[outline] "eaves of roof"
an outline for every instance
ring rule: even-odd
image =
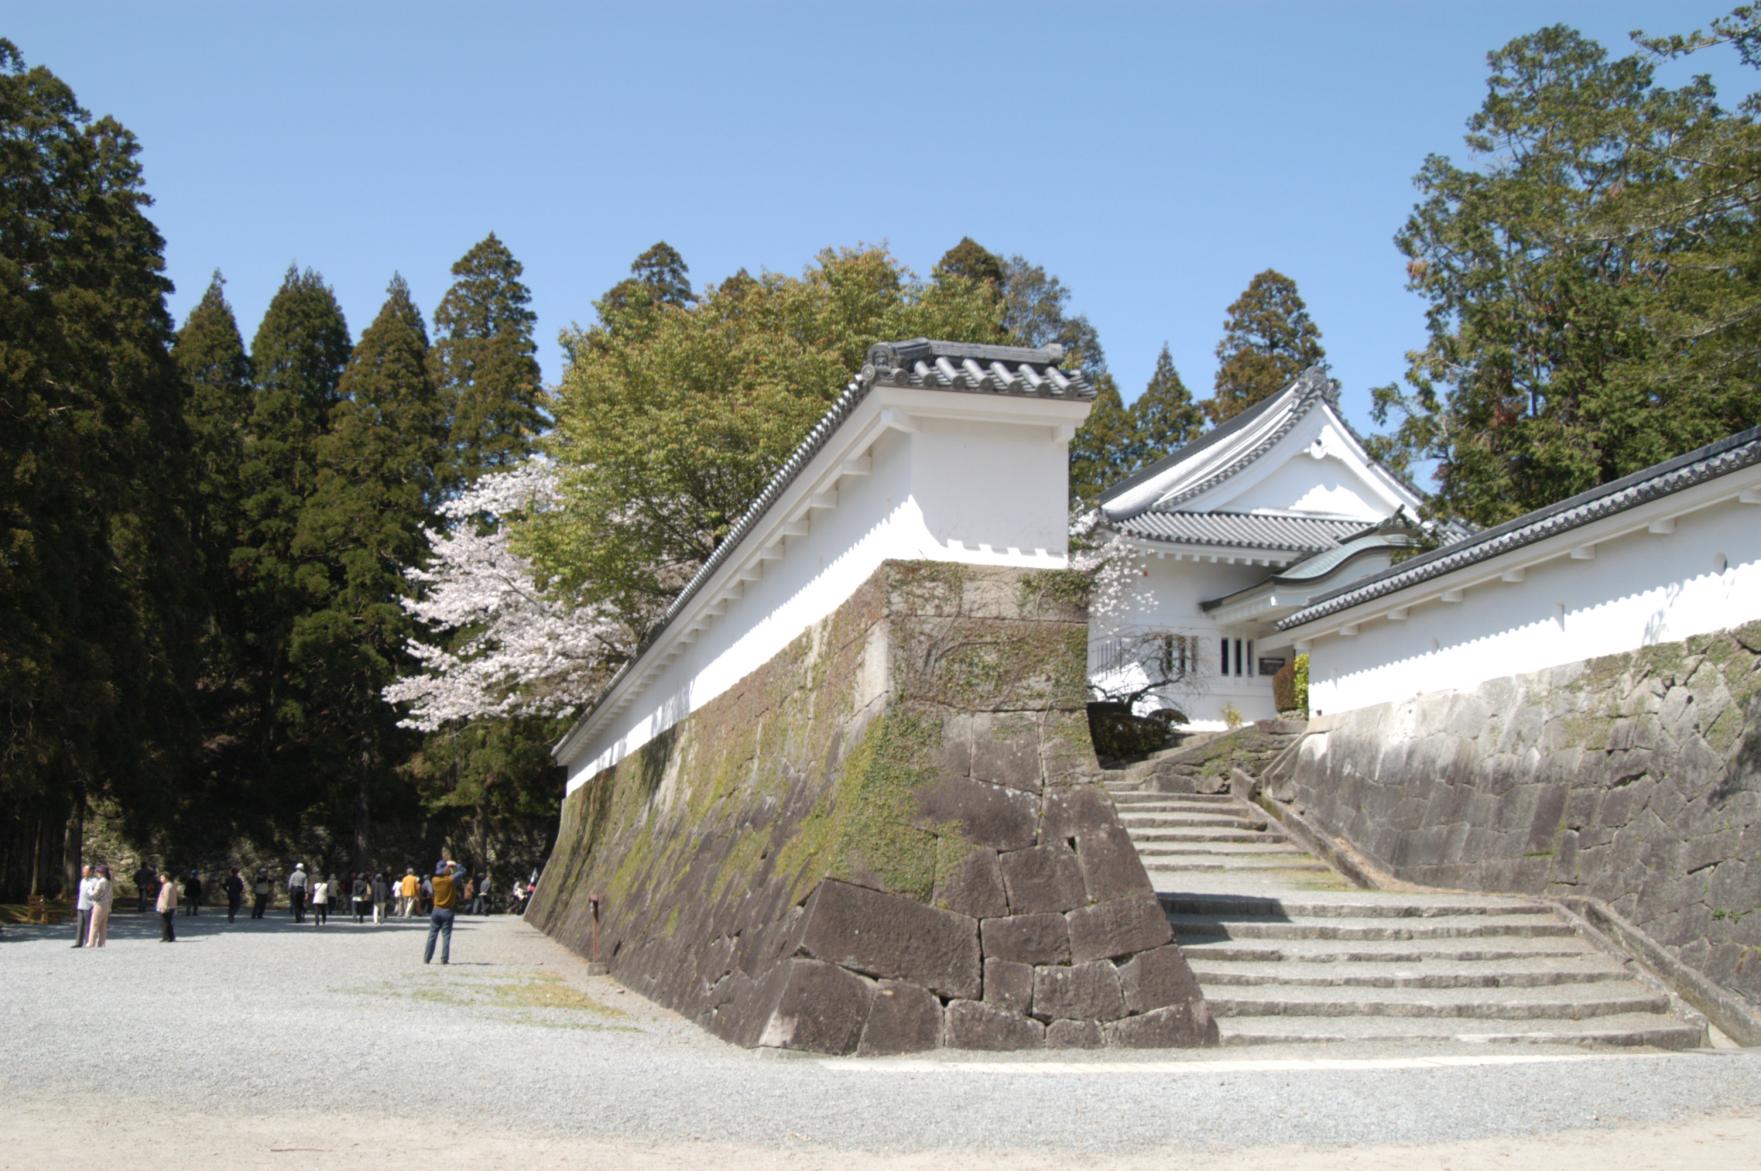
[[[1109,528],[1132,537],[1162,543],[1228,547],[1314,554],[1332,547],[1365,527],[1361,520],[1278,514],[1184,511],[1160,508],[1106,524]]]
[[[1278,622],[1280,631],[1324,618],[1363,603],[1454,572],[1750,466],[1761,464],[1761,427],[1756,427],[1548,506],[1400,564],[1370,578],[1317,598],[1311,605]]]

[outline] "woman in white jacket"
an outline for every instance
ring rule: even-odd
[[[86,942],[89,948],[102,948],[107,941],[107,928],[114,897],[114,888],[107,864],[97,867],[97,878],[93,885],[91,897],[92,904],[91,921]]]

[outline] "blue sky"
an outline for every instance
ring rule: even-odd
[[[182,318],[220,267],[247,342],[290,261],[319,269],[334,287],[356,335],[375,315],[392,272],[400,270],[430,317],[457,257],[493,228],[527,267],[547,379],[560,375],[559,329],[592,319],[592,302],[657,238],[680,249],[700,285],[743,268],[798,272],[822,246],[882,241],[921,274],[964,234],[1001,253],[1021,253],[1061,277],[1097,328],[1127,401],[1141,391],[1164,339],[1194,394],[1208,393],[1225,309],[1257,271],[1273,266],[1296,279],[1320,328],[1350,416],[1367,424],[1368,387],[1397,379],[1423,334],[1423,304],[1404,289],[1403,260],[1390,242],[1414,202],[1411,177],[1428,152],[1462,155],[1461,128],[1485,95],[1485,52],[1546,23],[1570,23],[1624,53],[1628,30],[1686,31],[1728,10],[1729,3],[1604,0],[1161,3],[628,4],[435,3],[41,3],[14,7],[4,30],[30,62],[54,69],[94,113],[112,113],[137,134]],[[1725,52],[1701,55],[1728,106],[1755,86],[1754,75]]]

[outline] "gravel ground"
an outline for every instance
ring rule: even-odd
[[[1752,1153],[1761,1134],[1761,1051],[1615,1055],[1517,1049],[1239,1049],[1192,1054],[986,1056],[954,1053],[876,1061],[765,1056],[729,1047],[602,977],[589,977],[578,959],[516,918],[460,919],[450,967],[420,963],[425,923],[294,925],[285,916],[231,925],[213,912],[178,919],[179,943],[158,944],[156,916],[116,915],[106,950],[72,951],[66,929],[6,927],[0,938],[0,1088],[9,1104],[0,1126],[1,1166],[67,1165],[59,1129],[67,1115],[99,1119],[96,1154],[132,1153],[136,1165],[207,1165],[163,1145],[177,1132],[214,1139],[214,1165],[254,1166],[250,1152],[332,1152],[331,1166],[488,1143],[528,1145],[526,1166],[564,1165],[585,1139],[638,1165],[767,1155],[771,1165],[806,1166],[834,1152],[863,1152],[913,1167],[944,1151],[1048,1158],[1074,1150],[1137,1161],[1168,1150],[1204,1153],[1222,1166],[1267,1147],[1328,1157],[1348,1148],[1456,1144],[1455,1155],[1482,1148],[1490,1166],[1521,1142],[1594,1153],[1600,1136],[1630,1156],[1650,1140],[1666,1151],[1694,1142],[1701,1165],[1717,1165],[1721,1140]],[[370,1146],[286,1145],[305,1125]]]

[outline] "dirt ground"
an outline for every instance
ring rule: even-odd
[[[311,1171],[408,1166],[511,1167],[532,1171],[591,1166],[648,1169],[711,1166],[742,1169],[877,1168],[886,1171],[931,1171],[949,1166],[1068,1171],[1071,1155],[1020,1151],[853,1154],[808,1146],[760,1147],[701,1142],[655,1144],[513,1130],[450,1119],[432,1122],[376,1116],[232,1115],[228,1114],[115,1116],[110,1102],[28,1099],[9,1103],[0,1127],[0,1169],[7,1171],[130,1167],[226,1171],[283,1168]],[[1220,1152],[1167,1149],[1117,1156],[1078,1155],[1083,1164],[1139,1171],[1190,1169],[1197,1171],[1331,1171],[1411,1171],[1415,1168],[1445,1168],[1456,1171],[1544,1167],[1551,1171],[1601,1171],[1639,1169],[1714,1171],[1755,1168],[1761,1160],[1761,1110],[1742,1110],[1672,1123],[1421,1146],[1392,1145],[1333,1149],[1270,1147]]]

